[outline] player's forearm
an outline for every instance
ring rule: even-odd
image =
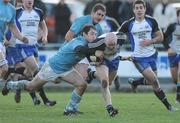
[[[156,32],[155,36],[152,40],[153,43],[162,42],[164,38],[162,32],[160,31],[158,32]]]
[[[10,30],[16,38],[22,41],[23,41],[24,37],[23,37],[18,29],[15,24],[9,24],[9,28]]]
[[[43,20],[40,24],[40,28],[42,29],[43,35],[44,36],[48,37],[46,36],[48,36],[48,31],[45,21]]]
[[[79,46],[75,48],[75,52],[78,54],[83,55],[88,55],[92,54],[91,48],[90,50],[88,47],[83,46]]]
[[[71,31],[70,30],[66,33],[65,38],[65,40],[68,41],[72,40],[75,34]]]

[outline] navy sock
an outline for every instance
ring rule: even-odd
[[[154,90],[155,95],[157,96],[159,100],[161,100],[164,105],[165,105],[168,110],[170,105],[170,104],[167,99],[165,94],[161,88],[157,89],[159,90]]]

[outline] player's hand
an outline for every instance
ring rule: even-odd
[[[132,61],[132,57],[130,56],[124,57],[126,56],[121,56],[120,60],[125,61],[125,60]]]
[[[43,46],[44,45],[48,43],[47,36],[42,36],[42,40],[41,38],[42,42]]]
[[[145,39],[140,42],[140,46],[144,47],[147,46],[151,45],[153,42],[154,41],[147,39]]]
[[[95,52],[95,56],[102,60],[104,58],[104,54],[103,51],[99,50],[96,50]]]
[[[10,44],[8,40],[4,40],[3,43],[4,46],[6,47]]]
[[[23,36],[21,40],[23,43],[28,43],[29,42],[28,38],[27,38]]]

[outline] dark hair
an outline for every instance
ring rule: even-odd
[[[180,16],[180,10],[179,8],[176,12],[177,16]]]
[[[92,9],[92,13],[93,11],[94,13],[99,10],[103,10],[101,11],[106,12],[106,8],[105,5],[101,4],[102,3],[97,3],[97,5],[96,3]]]
[[[133,4],[133,8],[134,8],[136,4],[143,4],[144,8],[146,8],[146,2],[145,4],[144,0],[136,0]]]
[[[88,24],[84,26],[81,32],[81,34],[85,33],[86,34],[91,30],[89,29],[93,29],[96,30],[95,26],[90,24]]]

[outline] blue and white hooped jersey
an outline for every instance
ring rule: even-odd
[[[16,13],[15,8],[9,3],[5,4],[2,0],[0,0],[0,41],[1,43],[4,39],[4,36],[7,28],[7,24],[11,23],[15,23],[15,19]]]
[[[129,20],[124,22],[120,28],[119,32],[120,31],[126,33],[127,33],[131,44],[131,48],[133,52],[132,55],[132,56],[137,57],[148,57],[154,54],[155,54],[156,50],[154,47],[154,44],[149,45],[144,47],[140,46],[140,42],[145,39],[147,39],[151,40],[154,36],[154,34],[158,31],[160,31],[160,29],[155,19],[150,16],[145,16],[145,18],[144,20],[140,22],[136,21],[134,17]]]
[[[44,15],[41,9],[35,8],[31,11],[24,10],[24,8],[22,7],[18,9],[17,8],[16,14],[17,12],[16,19],[16,23],[21,33],[29,39],[29,43],[28,44],[30,45],[37,44],[38,37],[38,33],[39,23],[44,20]],[[23,42],[21,42],[21,41],[17,39],[16,42],[18,44],[23,44]]]

